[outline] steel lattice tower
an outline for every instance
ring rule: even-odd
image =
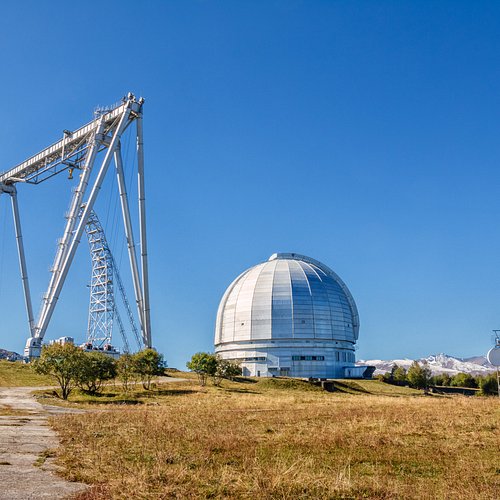
[[[115,306],[113,279],[114,273],[114,262],[102,227],[95,213],[91,212],[85,228],[89,244],[90,250],[92,267],[90,289],[90,299],[87,338],[87,342],[91,344],[95,347],[102,347],[106,344],[111,344]]]

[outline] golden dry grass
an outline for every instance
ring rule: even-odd
[[[39,386],[54,385],[55,381],[52,377],[45,376],[36,374],[32,369],[31,365],[25,364],[21,362],[13,362],[2,360],[0,360],[0,387],[20,387],[25,386],[29,387],[34,386]]]
[[[57,457],[68,478],[96,485],[80,499],[242,498],[275,499],[315,498],[432,499],[494,499],[500,486],[500,471],[498,463],[500,407],[496,399],[481,398],[401,397],[337,394],[313,391],[268,389],[257,384],[226,384],[226,388],[198,390],[189,382],[171,388],[169,393],[148,404],[109,411],[58,417],[52,421],[63,441]]]

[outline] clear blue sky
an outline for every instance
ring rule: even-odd
[[[240,272],[278,252],[299,252],[325,262],[344,279],[357,301],[361,320],[358,358],[420,357],[437,351],[462,356],[485,353],[490,346],[490,331],[500,325],[500,3],[484,1],[184,1],[3,2],[0,20],[2,119],[0,123],[0,171],[5,170],[61,137],[61,130],[75,128],[91,119],[94,106],[113,103],[130,90],[145,97],[145,134],[153,332],[154,343],[172,366],[182,367],[192,352],[212,349],[216,307],[226,287]],[[35,308],[47,283],[57,237],[61,236],[71,183],[63,176],[38,186],[18,186]],[[7,196],[0,198],[0,346],[20,351],[24,346],[27,330]],[[70,335],[82,340],[86,326],[90,266],[87,244],[83,241],[47,338]],[[112,227],[117,215],[109,181],[98,206],[119,259],[124,254],[122,236]]]

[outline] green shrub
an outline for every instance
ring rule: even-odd
[[[491,374],[480,378],[479,381],[480,393],[483,395],[498,395],[498,382],[496,374]]]
[[[72,344],[55,344],[43,346],[40,358],[33,362],[33,368],[36,373],[51,376],[56,380],[61,389],[61,396],[65,401],[71,392],[76,382],[77,377],[85,355],[81,349]]]
[[[102,383],[114,379],[117,373],[115,360],[109,356],[101,352],[96,351],[86,352],[82,351],[84,356],[80,360],[76,369],[75,381],[79,388],[90,394],[97,394],[102,388]]]
[[[459,373],[452,377],[450,385],[457,387],[478,388],[478,384],[475,378],[471,374],[465,373]]]
[[[149,391],[153,377],[164,374],[164,360],[163,355],[159,354],[155,349],[149,348],[138,352],[132,355],[132,364],[133,372],[136,373],[142,382],[143,388]]]

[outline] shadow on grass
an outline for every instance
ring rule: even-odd
[[[347,393],[367,394],[371,394],[371,392],[365,389],[358,384],[354,382],[345,383],[336,381],[333,384],[335,391]]]
[[[254,394],[261,394],[261,392],[255,391],[249,389],[241,388],[242,389],[236,388],[224,388],[225,393],[226,392],[235,393]]]
[[[233,381],[239,383],[254,384],[258,382],[258,380],[250,378],[244,377],[235,377],[234,376]]]
[[[153,392],[141,395],[141,397],[145,397],[168,396],[179,396],[191,394],[194,394],[199,391],[187,389],[159,389],[161,390],[156,390]]]

